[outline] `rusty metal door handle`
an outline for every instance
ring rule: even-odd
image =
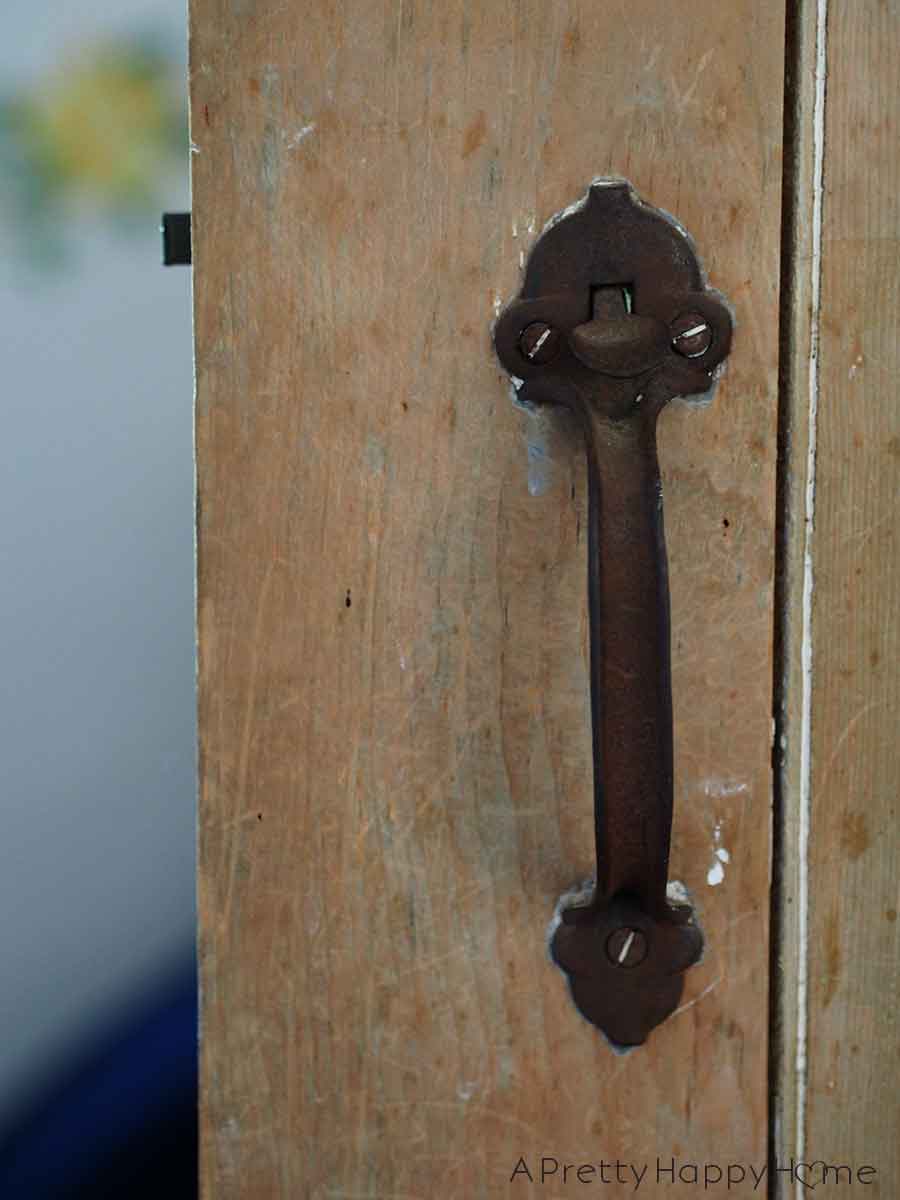
[[[673,800],[673,769],[669,597],[656,436],[657,415],[671,398],[707,392],[730,347],[733,320],[721,296],[707,288],[690,238],[672,219],[640,201],[625,181],[596,181],[583,200],[547,227],[530,253],[521,294],[501,313],[494,330],[495,349],[525,406],[562,405],[574,413],[583,431],[588,460],[588,569],[596,878],[589,900],[563,908],[551,944],[552,959],[566,972],[577,1009],[619,1046],[637,1045],[677,1007],[683,988],[683,972],[699,958],[704,940],[688,903],[675,903],[666,895]]]

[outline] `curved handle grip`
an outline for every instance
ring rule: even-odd
[[[595,901],[609,901],[621,893],[629,894],[646,912],[658,914],[664,911],[672,808],[672,722],[670,672],[669,598],[654,414],[648,412],[643,419],[612,423],[590,410],[584,416],[588,469],[588,577],[590,633],[590,664],[597,868]]]
[[[669,598],[656,434],[657,415],[671,397],[707,391],[730,347],[731,317],[722,299],[706,288],[688,235],[662,214],[639,202],[626,183],[593,184],[582,205],[548,228],[532,250],[521,295],[501,314],[494,332],[496,350],[525,404],[562,404],[576,413],[584,434],[588,464],[589,508],[588,564],[591,698],[597,872],[590,902],[563,910],[550,947],[555,962],[566,972],[578,1010],[618,1045],[637,1045],[678,1006],[685,971],[702,953],[702,936],[688,905],[669,902],[666,889],[673,802]]]

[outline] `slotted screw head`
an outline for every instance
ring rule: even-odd
[[[712,330],[707,320],[698,313],[687,313],[678,317],[671,325],[671,343],[676,352],[687,358],[697,358],[708,350],[712,342]]]
[[[606,945],[607,954],[611,962],[618,966],[625,968],[637,966],[646,958],[648,947],[646,935],[639,929],[631,927],[622,927],[609,935]]]
[[[547,323],[538,321],[530,324],[520,333],[519,346],[524,357],[530,362],[536,364],[547,364],[555,358],[559,350],[561,342],[559,332]]]

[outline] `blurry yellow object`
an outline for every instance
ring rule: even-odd
[[[144,197],[171,145],[171,92],[157,72],[135,70],[134,58],[120,57],[108,48],[64,70],[32,94],[23,131],[45,171],[74,188],[114,202]]]
[[[18,93],[0,97],[0,217],[13,222],[21,232],[15,243],[43,260],[58,257],[72,230],[57,219],[61,206],[71,202],[118,217],[153,209],[170,183],[173,169],[187,170],[186,92],[182,69],[159,41],[146,37],[130,37],[88,46]]]

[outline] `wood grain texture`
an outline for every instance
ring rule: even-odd
[[[900,707],[900,542],[897,529],[900,488],[900,408],[897,404],[900,218],[900,104],[893,53],[900,31],[899,6],[866,0],[855,5],[832,5],[829,11],[824,175],[818,425],[813,559],[813,661],[809,908],[809,1026],[806,1158],[876,1166],[879,1174],[867,1195],[896,1197],[900,1167],[900,1094],[896,1085],[900,1060],[900,924],[900,844],[898,838],[897,712]]]
[[[769,844],[770,840],[771,648],[783,7],[704,0],[684,10],[653,0],[605,3],[284,4],[282,0],[192,0],[191,62],[197,407],[201,776],[202,1178],[206,1197],[491,1198],[524,1191],[509,1179],[518,1158],[649,1163],[662,1159],[765,1162]],[[713,282],[735,303],[738,332],[729,370],[711,408],[672,404],[659,428],[672,587],[676,794],[672,871],[695,893],[709,945],[704,962],[689,973],[684,1005],[642,1049],[620,1058],[579,1018],[545,949],[545,930],[559,894],[590,872],[592,839],[586,639],[584,466],[578,444],[551,420],[543,433],[512,406],[488,336],[496,306],[518,290],[519,262],[544,222],[601,174],[626,175],[649,201],[676,214],[695,237]],[[722,884],[707,885],[717,846],[731,852]],[[543,481],[528,491],[529,438]],[[647,1179],[642,1195],[671,1194]]]

